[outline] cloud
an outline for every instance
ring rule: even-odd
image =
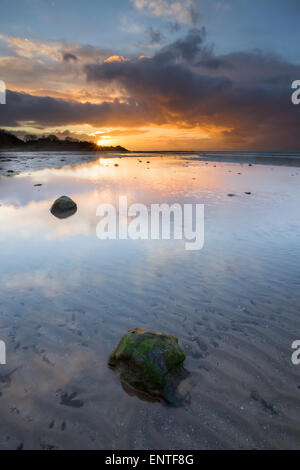
[[[258,51],[215,56],[213,47],[205,45],[205,29],[198,30],[192,29],[186,37],[160,49],[153,57],[129,61],[125,63],[103,64],[90,64],[85,67],[88,80],[103,86],[107,83],[115,82],[124,93],[136,101],[140,107],[149,113],[149,123],[158,115],[163,123],[180,127],[197,127],[215,129],[220,128],[219,136],[225,144],[230,143],[235,146],[267,149],[281,148],[300,149],[297,128],[300,124],[300,116],[296,107],[291,105],[290,88],[293,77],[300,76],[300,67],[286,63],[275,56],[265,55]]]
[[[8,88],[18,91],[26,92],[30,94],[65,98],[83,101],[94,101],[96,95],[99,102],[112,97],[112,91],[105,89],[102,93],[96,93],[92,86],[87,86],[83,69],[84,64],[91,62],[100,62],[113,55],[112,51],[88,45],[74,44],[64,40],[51,42],[43,42],[2,35],[0,37],[0,44],[4,44],[0,57],[1,79],[7,83]]]
[[[156,61],[160,61],[164,63],[169,63],[178,61],[183,60],[187,62],[192,63],[200,60],[201,56],[208,54],[208,50],[204,43],[206,35],[206,31],[204,27],[200,29],[191,29],[185,37],[177,40],[169,45],[162,48],[156,53],[155,58]]]
[[[149,27],[147,31],[148,36],[149,34],[151,44],[157,44],[161,42],[164,38],[163,34],[158,30],[156,30],[152,27]]]
[[[247,83],[270,86],[277,86],[281,84],[285,86],[295,76],[300,76],[300,66],[287,62],[275,54],[265,54],[259,50],[248,52],[235,52],[219,56],[215,56],[212,49],[207,49],[205,53],[197,59],[198,65],[215,74],[225,74],[234,80],[245,84]]]
[[[130,17],[126,15],[122,15],[120,23],[120,29],[123,33],[124,32],[132,34],[140,34],[144,31],[143,30],[142,26],[137,23]]]
[[[0,41],[4,42],[13,54],[18,57],[37,61],[42,59],[45,63],[46,60],[53,62],[61,62],[61,59],[66,55],[67,57],[72,56],[81,61],[96,60],[102,59],[112,54],[110,51],[90,45],[86,45],[72,44],[65,40],[46,42],[30,40],[26,38],[7,36],[0,34]]]
[[[29,59],[36,58],[46,57],[54,61],[59,61],[61,57],[60,48],[57,43],[44,43],[31,40],[25,38],[21,38],[17,37],[7,36],[0,34],[0,40],[5,42],[10,50],[12,50],[15,55]]]
[[[179,1],[167,0],[131,0],[135,7],[141,11],[143,11],[153,16],[159,17],[163,17],[167,19],[171,19],[184,24],[189,25],[196,25],[199,23],[200,15],[198,9],[197,4],[195,0],[183,0]]]
[[[64,64],[60,60],[60,67],[79,67],[81,75],[87,79],[86,88],[93,91],[93,99],[100,102],[79,102],[68,98],[67,94],[61,99],[8,91],[5,112],[0,114],[0,126],[19,126],[25,123],[37,126],[65,126],[90,124],[95,127],[113,127],[132,128],[163,125],[175,129],[198,129],[210,138],[215,148],[230,149],[276,150],[293,151],[300,150],[299,134],[300,120],[299,107],[291,105],[291,82],[300,76],[300,66],[286,62],[275,55],[265,54],[260,51],[240,52],[217,56],[212,45],[207,44],[205,28],[189,30],[186,36],[160,48],[153,56],[128,59],[118,56],[108,55],[100,61],[83,59],[81,64]],[[103,89],[116,89],[117,98],[111,95],[103,96]]]
[[[174,33],[178,33],[181,29],[181,25],[176,21],[174,22],[169,22],[168,25],[169,30],[172,34]]]
[[[151,119],[155,122],[163,122],[158,116],[154,116],[156,110],[152,110],[153,114],[152,118],[147,109],[141,106],[136,100],[129,98],[121,101],[116,99],[111,102],[104,102],[100,104],[87,103],[83,103],[41,96],[34,96],[24,93],[19,93],[7,90],[7,104],[5,107],[5,113],[0,113],[0,126],[5,127],[17,127],[25,124],[33,127],[40,126],[55,126],[57,127],[70,125],[87,124],[97,127],[103,127],[110,126],[114,127],[125,124],[128,127],[135,127],[137,123],[147,124]]]
[[[77,56],[73,55],[75,54],[69,53],[63,53],[63,61],[66,62],[72,62],[72,61],[76,62],[78,60]]]
[[[124,58],[126,57],[115,55],[109,57],[103,61],[108,63],[112,62],[123,62],[129,59]]]

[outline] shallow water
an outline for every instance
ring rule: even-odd
[[[0,366],[0,448],[124,449],[232,449],[300,448],[300,367],[291,363],[292,342],[300,338],[300,271],[299,234],[300,170],[292,167],[194,161],[190,155],[137,155],[118,159],[102,157],[95,161],[56,169],[42,169],[9,177],[0,177],[0,231],[1,253],[0,276],[0,339],[7,343],[7,366]],[[186,386],[187,398],[183,406],[178,408],[144,401],[123,388],[116,373],[107,368],[107,358],[125,331],[133,327],[144,327],[176,335],[187,353],[186,368],[191,372]],[[192,202],[205,204],[205,244],[203,250],[190,252],[184,249],[184,241],[143,241],[121,240],[100,241],[96,236],[96,207],[103,202],[117,204],[119,195],[127,195],[129,202],[152,203]],[[53,201],[63,194],[70,196],[78,205],[78,212],[68,219],[58,220],[49,211]]]

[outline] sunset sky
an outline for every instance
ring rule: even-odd
[[[300,80],[300,4],[299,0],[88,0],[0,0],[0,79],[5,81],[7,88],[7,104],[0,107],[0,126],[22,137],[27,133],[43,134],[54,133],[61,138],[71,136],[86,140],[100,141],[104,145],[122,145],[132,150],[233,150],[300,151],[300,107],[291,103],[291,85],[294,80]]]

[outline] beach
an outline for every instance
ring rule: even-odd
[[[291,344],[300,337],[299,305],[300,301],[299,246],[300,154],[235,154],[207,152],[158,152],[121,154],[71,153],[31,154],[8,152],[0,156],[0,239],[2,250],[0,269],[0,339],[7,344],[7,365],[0,368],[0,449],[166,449],[300,449],[300,366],[293,365]],[[185,366],[190,375],[181,385],[186,397],[182,406],[174,407],[161,402],[146,401],[125,384],[107,364],[108,357],[126,330],[136,327],[147,328],[177,336],[186,354]],[[130,203],[155,204],[192,203],[205,204],[205,242],[202,250],[191,252],[184,249],[184,240],[99,240],[96,235],[98,205],[104,203],[117,205],[118,197],[126,194]],[[65,220],[56,219],[49,211],[53,201],[63,195],[71,197],[77,204],[77,213]]]
[[[72,165],[96,160],[101,157],[119,158],[123,158],[125,154],[113,152],[84,152],[46,151],[32,152],[13,150],[2,150],[0,153],[0,175],[8,176],[22,172],[47,168],[60,168],[66,165]],[[263,165],[300,167],[300,153],[284,152],[216,152],[178,152],[132,152],[128,151],[128,157],[140,156],[142,158],[168,156],[176,156],[184,158],[188,160],[203,162],[222,162],[242,164],[252,164]]]

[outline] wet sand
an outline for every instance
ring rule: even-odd
[[[0,175],[11,176],[19,174],[26,171],[34,171],[49,168],[61,168],[67,164],[71,165],[95,160],[100,157],[100,152],[88,152],[84,153],[80,152],[31,152],[9,151],[0,151]]]
[[[300,337],[299,215],[300,173],[296,167],[201,161],[191,155],[122,156],[115,168],[116,159],[102,156],[98,160],[55,169],[14,168],[18,175],[0,176],[0,238],[2,249],[0,271],[0,338],[7,343],[7,366],[0,366],[0,449],[300,449],[300,367],[291,363],[291,343]],[[182,387],[187,394],[184,406],[177,408],[141,400],[123,388],[117,375],[107,367],[107,358],[125,331],[137,326],[177,335],[187,354],[186,367],[191,374]],[[103,202],[116,203],[118,196],[126,194],[131,202],[151,203],[194,202],[205,204],[205,247],[199,252],[185,252],[183,241],[99,241],[96,236],[96,207]],[[79,206],[74,216],[62,221],[54,218],[49,211],[53,200],[64,193],[70,196]]]

